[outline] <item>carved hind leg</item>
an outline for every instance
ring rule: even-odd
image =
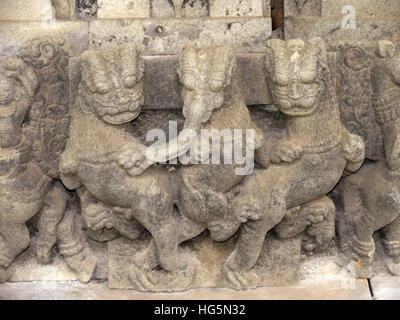
[[[90,255],[88,252],[83,239],[83,235],[79,227],[78,229],[75,222],[75,214],[77,210],[77,203],[71,201],[69,208],[67,208],[65,215],[63,219],[57,228],[57,233],[59,241],[59,246],[60,252],[64,257],[65,261],[70,268],[78,274],[79,281],[84,283],[89,282],[93,275],[95,270],[97,261],[95,257]]]
[[[355,228],[356,234],[354,238],[353,249],[354,253],[354,257],[356,261],[355,266],[356,278],[366,279],[371,278],[372,274],[371,269],[371,265],[373,261],[375,250],[375,244],[373,238],[374,229],[372,226],[374,225],[369,213],[365,212],[361,216],[356,219]]]
[[[30,242],[30,238],[28,230],[25,224],[4,224],[0,222],[0,283],[7,281],[9,277],[8,268],[11,265],[15,258],[27,248],[29,247]]]
[[[382,229],[383,238],[382,240],[384,247],[385,252],[389,259],[386,265],[390,273],[396,276],[400,276],[400,217],[397,217],[393,222]]]
[[[39,215],[39,219],[37,227],[39,231],[38,235],[38,239],[35,250],[39,262],[46,264],[51,263],[51,250],[57,241],[57,226],[63,217],[67,202],[70,198],[69,194],[65,190],[61,184],[57,182],[46,196],[43,207]]]
[[[269,208],[269,212],[264,212],[261,218],[255,221],[249,221],[243,224],[242,224],[238,241],[234,250],[228,258],[223,267],[222,271],[228,282],[231,286],[237,289],[243,289],[257,286],[258,278],[254,272],[250,272],[257,262],[262,250],[266,234],[284,218],[286,209],[283,199],[275,198],[273,202],[274,206]]]
[[[136,195],[132,203],[132,213],[135,219],[141,223],[152,235],[157,251],[160,264],[163,269],[172,272],[186,267],[186,263],[179,259],[178,252],[179,241],[178,236],[178,227],[174,216],[172,199],[168,193],[164,192],[157,187],[155,187],[144,194]]]

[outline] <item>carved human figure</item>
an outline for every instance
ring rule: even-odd
[[[367,164],[357,173],[346,178],[342,186],[342,192],[345,214],[354,221],[355,233],[353,247],[355,262],[356,276],[360,278],[368,278],[372,277],[371,270],[375,249],[375,245],[373,237],[374,232],[380,230],[385,251],[388,257],[387,268],[392,274],[400,276],[400,179],[400,62],[400,55],[393,43],[386,41],[380,41],[377,45],[378,60],[371,72],[371,78],[374,94],[373,106],[375,111],[375,115],[382,132],[385,155],[385,160]]]
[[[160,222],[158,233],[153,236],[160,258],[160,265],[166,270],[171,270],[180,265],[173,251],[177,247],[167,248],[171,234],[178,234],[177,226],[170,222],[173,211],[173,189],[172,176],[166,169],[159,166],[150,167],[153,163],[146,161],[146,147],[130,133],[130,122],[138,117],[144,102],[143,85],[144,65],[139,53],[135,47],[127,46],[108,51],[85,51],[81,57],[81,70],[82,78],[73,112],[70,128],[70,137],[65,151],[60,158],[60,168],[62,181],[70,190],[78,190],[85,224],[90,231],[89,235],[97,240],[104,241],[112,239],[117,232],[132,240],[137,239],[145,229],[133,218],[143,215]],[[131,166],[129,160],[134,161]],[[104,232],[109,234],[104,237]]]
[[[44,215],[60,215],[60,221],[63,216],[67,202],[69,198],[60,183],[52,183],[52,179],[43,173],[42,169],[33,158],[31,154],[32,137],[28,127],[23,127],[24,120],[36,96],[39,86],[39,81],[32,67],[26,65],[24,61],[18,57],[8,57],[5,63],[4,69],[1,73],[0,86],[0,193],[0,282],[8,281],[9,275],[8,268],[17,256],[30,245],[30,236],[25,223],[39,212]],[[65,255],[68,264],[79,273],[82,280],[91,277],[95,264],[90,266],[91,270],[81,264],[86,262],[81,252],[77,260],[78,251]],[[48,247],[49,239],[40,238],[41,245],[38,251],[40,257],[48,260],[51,248],[53,248],[58,236]],[[59,236],[60,242],[73,249],[79,241],[66,239],[71,233],[60,231]]]
[[[317,200],[328,203],[327,210],[333,205],[329,199],[323,197],[333,189],[340,179],[345,169],[351,171],[358,170],[364,159],[364,145],[360,137],[351,134],[342,126],[333,84],[327,62],[327,57],[324,43],[319,37],[306,42],[298,39],[286,41],[278,40],[269,40],[267,44],[266,65],[268,84],[275,104],[286,119],[285,135],[270,148],[270,164],[267,168],[256,171],[242,183],[239,194],[232,200],[231,209],[235,215],[251,217],[248,222],[242,225],[239,238],[235,249],[224,264],[223,271],[225,277],[235,288],[244,288],[257,285],[257,276],[252,270],[259,258],[263,245],[266,233],[283,221],[288,210],[300,206],[308,206],[311,201]],[[320,249],[314,244],[312,250]],[[326,245],[323,241],[320,245]]]

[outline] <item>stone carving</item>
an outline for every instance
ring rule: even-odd
[[[59,249],[68,265],[77,272],[81,281],[86,282],[91,278],[96,264],[92,257],[88,256],[83,242],[73,225],[72,217],[76,211],[70,204],[71,197],[59,183],[51,180],[58,175],[57,164],[57,156],[63,147],[63,140],[67,133],[63,124],[68,118],[66,69],[69,56],[69,52],[63,40],[48,38],[30,40],[25,44],[19,56],[10,57],[6,60],[2,74],[1,89],[2,94],[0,149],[1,164],[0,223],[0,265],[1,281],[6,281],[9,276],[7,269],[16,257],[30,245],[30,236],[25,223],[38,213],[39,234],[36,245],[36,253],[39,260],[44,263],[51,262],[51,250],[58,240]]]
[[[371,102],[373,93],[371,78],[371,67],[376,61],[375,48],[370,42],[343,42],[333,43],[329,45],[329,50],[337,54],[336,73],[336,90],[343,123],[350,132],[361,136],[365,142],[366,152],[366,157],[374,161],[383,159],[383,151],[382,136],[380,132],[379,126],[375,119],[373,107]]]
[[[374,232],[380,230],[385,251],[388,257],[387,268],[392,274],[400,276],[400,232],[398,180],[400,167],[399,158],[399,111],[400,75],[399,71],[400,63],[400,56],[393,43],[386,41],[379,41],[377,47],[377,52],[379,59],[372,69],[373,105],[377,122],[381,129],[385,154],[385,159],[374,163],[368,163],[357,173],[346,178],[341,185],[344,213],[344,217],[349,225],[353,226],[355,235],[352,243],[355,260],[356,276],[360,278],[368,278],[372,277],[371,270],[375,249],[375,245],[373,237]],[[343,230],[339,230],[339,237],[346,237]]]
[[[146,201],[145,209],[155,216],[163,217],[172,213],[172,203],[169,185],[170,173],[156,166],[139,175],[151,165],[143,161],[147,148],[130,134],[129,123],[139,115],[144,101],[143,94],[143,80],[144,66],[140,56],[134,47],[124,47],[109,52],[87,51],[81,55],[81,66],[82,80],[79,87],[79,93],[74,106],[70,129],[70,137],[65,151],[60,158],[60,169],[62,181],[69,189],[77,191],[81,201],[82,214],[90,237],[101,242],[110,241],[120,234],[130,239],[137,239],[144,230],[132,217],[132,206],[136,212],[140,207],[140,201]],[[133,147],[140,167],[129,169],[124,164],[124,154]]]
[[[332,219],[332,201],[323,197],[332,190],[339,181],[345,169],[351,172],[358,170],[364,159],[364,145],[361,137],[349,133],[342,125],[332,79],[328,67],[325,45],[319,37],[308,42],[300,40],[292,40],[285,42],[281,40],[268,40],[266,63],[268,80],[274,101],[279,110],[286,116],[286,126],[285,135],[270,148],[270,165],[265,169],[257,171],[246,179],[240,188],[240,192],[233,200],[231,206],[231,214],[250,217],[242,226],[236,247],[224,265],[224,273],[235,288],[244,288],[257,285],[257,275],[252,269],[259,258],[266,234],[282,221],[285,225],[291,214],[296,214],[290,211],[287,218],[287,210],[305,205],[297,214],[301,217],[308,216],[311,221],[324,222],[319,227],[325,232],[325,227],[333,228]],[[326,247],[333,234],[333,229],[327,239],[314,238],[304,248],[312,251],[319,251]],[[281,234],[290,233],[290,229],[302,231],[305,226],[304,222],[301,227],[285,228],[276,228]],[[319,205],[309,202],[319,200]],[[321,212],[321,207],[323,214],[306,212]]]
[[[205,229],[209,230],[213,241],[225,241],[234,235],[245,217],[234,216],[229,214],[227,194],[242,181],[244,176],[234,173],[239,165],[220,165],[210,164],[210,158],[203,159],[200,155],[199,164],[186,166],[179,169],[175,177],[176,193],[175,203],[181,214],[167,217],[157,217],[144,210],[135,210],[133,214],[151,233],[154,239],[145,250],[146,262],[139,266],[132,284],[141,290],[168,290],[187,289],[192,281],[195,263],[193,258],[179,253],[179,244],[200,235]],[[255,149],[261,147],[263,138],[261,132],[251,120],[249,112],[240,93],[236,70],[236,60],[232,48],[226,45],[199,49],[193,46],[185,47],[180,57],[179,76],[183,85],[182,94],[184,102],[183,113],[185,118],[184,129],[194,129],[199,135],[202,129],[217,130],[228,130],[233,133],[235,129],[247,130],[252,129],[256,131]],[[169,143],[167,154],[155,161],[171,160],[184,153],[191,148],[182,132],[177,138]],[[162,270],[156,276],[153,271],[160,263],[163,268],[172,272],[162,278]],[[220,150],[224,150],[224,141],[220,146]],[[163,235],[164,228],[168,231]],[[178,283],[172,280],[178,278]],[[167,264],[162,262],[168,260]]]
[[[181,18],[181,13],[182,7],[184,0],[172,0],[173,2],[176,18]]]
[[[59,19],[69,19],[74,18],[75,14],[75,0],[52,0],[51,2],[56,11],[56,18]]]

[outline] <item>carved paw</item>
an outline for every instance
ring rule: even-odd
[[[65,261],[72,270],[77,273],[78,279],[81,283],[88,283],[92,278],[94,274],[96,267],[97,263],[97,259],[93,256],[85,252],[81,252],[73,256],[65,257]]]
[[[223,276],[226,283],[224,284],[228,287],[238,290],[254,289],[258,287],[259,279],[259,278],[256,272],[252,270],[248,271],[240,271],[224,270],[223,272]]]
[[[147,292],[152,291],[154,292],[159,291],[172,291],[189,289],[193,281],[194,276],[198,267],[198,263],[189,257],[189,254],[182,254],[182,260],[184,260],[185,268],[176,270],[172,272],[167,271],[162,269],[156,265],[154,267],[154,260],[150,257],[144,257],[143,264],[140,266],[135,263],[129,275],[131,282],[136,290]]]
[[[140,150],[135,151],[131,149],[123,151],[118,157],[117,160],[118,164],[132,176],[136,176],[141,174],[154,164],[146,158],[146,151]]]
[[[235,250],[228,258],[221,270],[222,284],[227,287],[239,290],[252,289],[257,288],[259,282],[259,278],[257,274],[253,269],[248,271],[240,270],[236,263],[235,258],[236,252],[235,254]]]
[[[293,141],[281,141],[275,144],[272,149],[271,154],[271,162],[275,163],[288,162],[292,162],[299,158],[302,154],[303,153],[302,144],[295,140]]]

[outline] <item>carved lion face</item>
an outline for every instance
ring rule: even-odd
[[[183,85],[183,89],[182,94],[184,102],[183,113],[187,122],[192,127],[199,127],[210,119],[212,112],[222,107],[225,101],[224,89],[230,85],[235,63],[233,51],[231,47],[227,45],[223,45],[213,48],[208,48],[198,49],[193,46],[188,46],[184,48],[180,58],[180,67],[178,71]]]
[[[267,44],[267,51],[266,64],[268,75],[268,81],[273,98],[276,105],[282,113],[292,116],[305,116],[313,113],[317,105],[317,99],[323,85],[321,78],[321,61],[327,60],[323,42],[319,39],[315,39],[305,43],[300,39],[285,41],[279,40],[269,40]]]
[[[88,51],[84,52],[81,58],[81,70],[82,74],[81,89],[88,104],[96,114],[106,122],[112,124],[117,125],[129,122],[136,118],[139,114],[144,103],[143,85],[144,65],[137,51],[134,47],[122,47],[115,50],[103,52],[99,51]]]

